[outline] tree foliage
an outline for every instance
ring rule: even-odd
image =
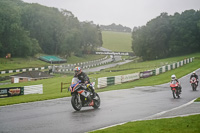
[[[34,55],[36,51],[35,52],[35,48],[34,44],[38,46],[37,40],[34,39],[29,36],[29,31],[27,31],[22,27],[21,22],[21,11],[20,6],[22,6],[20,2],[21,1],[15,1],[15,2],[11,0],[4,0],[0,1],[0,56],[4,56],[8,53],[12,53],[12,55],[19,56],[21,56]]]
[[[180,14],[176,13],[172,16],[170,16],[166,13],[162,13],[157,18],[153,19],[146,24],[146,26],[138,27],[134,27],[132,34],[132,48],[136,55],[143,57],[144,60],[148,60],[167,57],[187,54],[195,52],[200,52],[200,11],[191,10],[187,10]]]
[[[31,4],[25,3],[20,0],[2,0],[0,3],[0,56],[2,57],[9,53],[10,53],[14,56],[33,56],[34,54],[42,52],[46,54],[69,56],[73,53],[77,55],[81,55],[84,51],[86,49],[94,50],[97,47],[102,45],[102,41],[101,32],[97,26],[91,23],[85,22],[80,22],[70,11],[64,10],[59,10],[56,8],[48,7],[37,4]]]

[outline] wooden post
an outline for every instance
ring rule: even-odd
[[[61,82],[61,91],[62,93],[63,83],[63,82]]]
[[[65,83],[61,82],[61,93],[63,89],[68,89],[68,86],[66,86],[72,84],[70,83]]]

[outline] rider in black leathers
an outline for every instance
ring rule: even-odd
[[[82,71],[80,67],[75,67],[74,70],[75,74],[74,77],[78,77],[77,78],[82,81],[80,82],[87,85],[88,84],[90,84],[90,80],[88,76],[86,76],[88,75],[83,72]],[[96,92],[95,94],[94,87],[91,85],[89,85],[89,89],[90,87],[92,94],[93,92],[93,96],[95,99],[96,95]]]
[[[198,74],[197,76],[195,70],[190,77],[190,81],[192,77],[195,77],[197,81],[197,87],[198,85],[199,79],[198,78]]]

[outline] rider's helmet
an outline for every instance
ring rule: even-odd
[[[194,70],[192,74],[195,75],[196,73]]]
[[[76,76],[78,76],[82,71],[80,67],[75,67],[74,70]]]
[[[171,77],[171,79],[176,79],[176,76],[173,74]]]

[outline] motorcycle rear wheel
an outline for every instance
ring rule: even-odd
[[[82,102],[79,103],[78,100],[78,96],[76,95],[72,95],[71,100],[72,107],[77,111],[80,111],[82,107]]]
[[[99,108],[100,104],[100,98],[98,94],[96,94],[97,100],[93,99],[94,101],[93,109],[94,108],[96,109]]]

